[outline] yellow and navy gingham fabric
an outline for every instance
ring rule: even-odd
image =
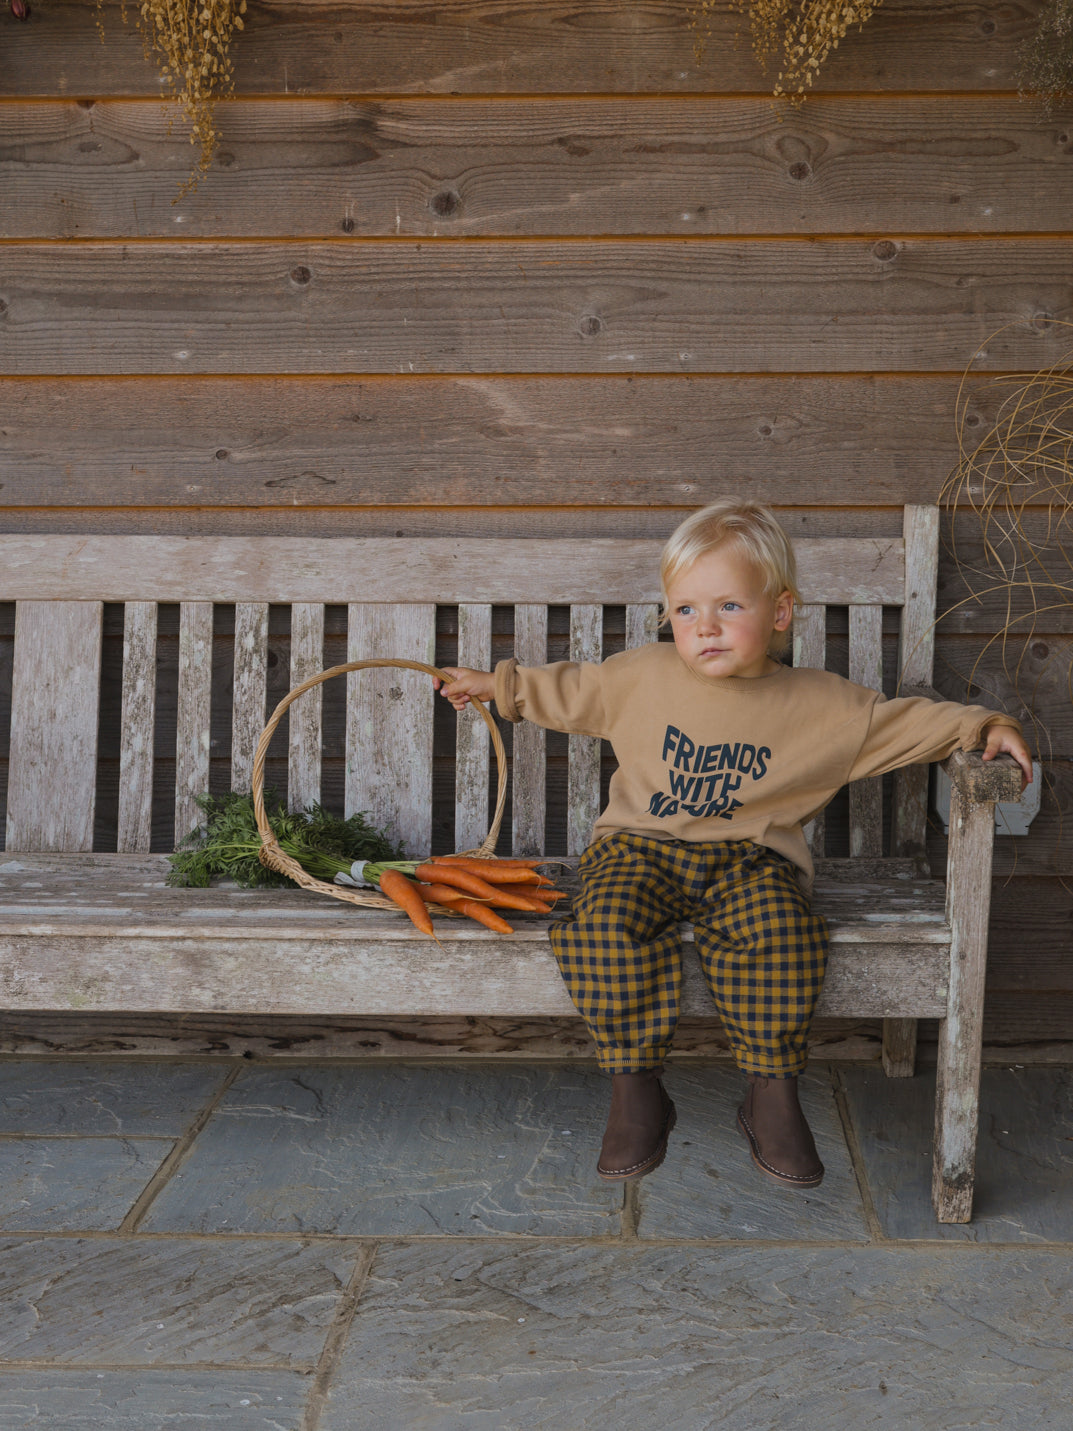
[[[550,937],[565,983],[595,1042],[600,1066],[607,1072],[630,1072],[658,1066],[668,1051],[678,1016],[682,971],[678,923],[691,921],[701,965],[739,1065],[745,1072],[786,1078],[805,1068],[809,1024],[822,987],[828,948],[826,921],[812,911],[792,863],[774,851],[750,841],[700,843],[662,840],[622,832],[599,840],[586,851],[580,863],[582,890],[570,918],[551,925]]]

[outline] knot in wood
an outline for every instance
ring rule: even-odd
[[[1032,654],[1039,659],[1045,659],[1049,654],[1049,647],[1045,642],[1037,641],[1032,646]]]
[[[586,336],[596,336],[602,330],[603,324],[600,318],[595,315],[590,314],[582,317],[578,325],[580,333]]]
[[[454,215],[461,206],[461,199],[457,192],[447,189],[433,195],[429,202],[432,210],[437,216],[446,218]]]
[[[811,165],[804,161],[798,161],[791,165],[789,172],[790,177],[797,182],[803,182],[810,178],[813,172]]]
[[[997,27],[995,21],[991,19],[984,19],[980,25],[980,32],[985,35],[990,35],[995,33]]]
[[[1036,331],[1043,332],[1049,328],[1053,321],[1052,315],[1045,313],[1037,313],[1032,320],[1032,326]]]
[[[311,280],[311,272],[308,267],[303,266],[299,266],[291,270],[290,277],[292,282],[299,286],[307,285]]]
[[[8,305],[6,301],[0,298],[0,317],[5,316],[8,310]]]
[[[214,161],[218,167],[226,169],[232,167],[235,162],[235,157],[233,153],[225,150],[220,150],[214,157]]]
[[[770,437],[773,432],[772,426],[768,423],[762,423],[758,429],[758,433],[763,437]]]
[[[342,231],[348,234],[354,232],[355,224],[354,219],[348,216],[342,220],[341,225]]]
[[[230,455],[228,450],[221,448],[214,453],[217,460],[226,460]]]
[[[881,241],[874,245],[873,252],[874,256],[881,262],[888,262],[892,260],[897,256],[898,250],[897,245],[890,240]]]

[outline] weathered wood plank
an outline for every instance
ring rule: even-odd
[[[315,508],[329,508],[333,524],[344,520],[344,508],[365,508],[364,524],[383,506],[530,506],[535,484],[548,507],[684,507],[721,493],[709,459],[713,450],[749,491],[772,505],[900,505],[935,500],[941,475],[958,460],[953,415],[959,379],[950,375],[881,377],[775,377],[750,376],[392,378],[272,378],[8,379],[3,382],[4,424],[0,429],[1,507],[29,507],[78,509],[108,503],[127,507],[280,508],[292,524],[296,502],[309,530]],[[982,434],[995,420],[997,400],[993,387],[982,383],[967,398],[966,432]],[[962,546],[969,540],[968,518],[957,528]]]
[[[792,634],[792,660],[795,667],[824,670],[826,662],[826,607],[822,604],[802,602],[795,607]],[[826,818],[822,811],[803,828],[813,858],[823,857],[826,839]]]
[[[765,91],[770,83],[758,69],[738,16],[725,5],[714,10],[707,52],[698,65],[694,55],[693,0],[594,0],[581,12],[544,0],[503,7],[492,0],[445,0],[430,9],[425,0],[345,0],[331,4],[267,0],[233,46],[238,94],[338,94],[579,92],[622,93]],[[1037,3],[979,5],[971,0],[888,0],[862,30],[849,35],[822,73],[817,90],[1014,90],[1017,46],[1035,31]],[[104,45],[96,32],[96,11],[79,0],[54,0],[27,25],[7,24],[4,43],[11,60],[0,73],[0,95],[156,95],[159,76],[145,60],[136,26],[123,26],[117,0],[108,0],[103,9]]]
[[[247,794],[252,787],[252,771],[254,754],[266,721],[266,688],[268,649],[268,603],[236,603],[234,646],[231,759],[232,789]]]
[[[598,737],[571,734],[568,738],[567,851],[568,855],[579,855],[590,842],[594,823],[600,811],[601,742]],[[603,607],[598,605],[576,605],[571,607],[570,660],[577,662],[600,663],[603,651]]]
[[[288,709],[288,804],[290,809],[306,809],[321,800],[321,771],[323,688],[318,684],[299,697]],[[323,603],[294,603],[291,608],[290,655],[290,681],[292,690],[325,668],[324,651],[325,616]]]
[[[156,700],[157,603],[153,602],[131,602],[125,606],[124,620],[119,803],[117,849],[122,852],[146,852],[150,849],[152,820],[153,765]]]
[[[939,1222],[967,1222],[971,1219],[978,1121],[978,1107],[987,947],[988,903],[990,894],[993,838],[993,808],[968,801],[955,788],[951,802],[951,850],[947,884],[947,913],[951,928],[949,1008],[940,1028],[937,1070],[935,1142],[932,1195]]]
[[[430,677],[422,673],[393,667],[350,672],[347,676],[347,705],[345,814],[366,810],[374,824],[386,830],[409,854],[425,856],[431,847],[433,704],[435,695]],[[399,658],[433,664],[435,656],[435,607],[428,605],[391,606],[380,602],[349,604],[348,661]],[[367,590],[376,591],[375,584],[369,582]]]
[[[175,816],[175,837],[177,842],[201,823],[201,814],[195,799],[209,790],[213,613],[212,601],[183,601],[180,612],[178,698],[175,777],[176,785]]]
[[[799,110],[775,108],[767,98],[521,99],[237,101],[218,111],[222,156],[196,190],[176,204],[176,177],[190,161],[184,124],[156,101],[8,105],[3,128],[14,138],[5,172],[8,201],[0,215],[0,237],[49,238],[174,237],[178,220],[186,237],[369,237],[393,235],[832,234],[861,231],[861,193],[869,195],[867,230],[922,233],[1062,231],[1073,206],[1073,173],[1051,128],[1016,97],[814,96]]]
[[[16,612],[12,684],[10,746],[7,792],[6,846],[8,850],[92,850],[93,837],[103,603],[96,601],[20,602]]]
[[[850,606],[849,617],[849,679],[874,690],[882,691],[883,679],[882,636],[882,609],[877,606]],[[882,854],[882,788],[879,779],[852,782],[849,788],[850,814],[850,853],[854,856],[876,856]]]
[[[935,635],[935,597],[938,569],[939,512],[935,507],[909,506],[905,512],[906,600],[902,615],[899,657],[899,687],[928,686],[933,682]],[[925,844],[928,785],[927,768],[910,766],[895,775],[892,820],[892,851],[899,856],[922,852]]]
[[[522,857],[545,852],[546,795],[545,770],[546,734],[544,729],[528,721],[522,721],[512,727],[513,748],[511,766],[512,852]],[[521,604],[515,606],[515,655],[522,666],[538,666],[546,663],[548,619],[546,605]]]
[[[489,779],[491,746],[488,729],[482,717],[470,707],[457,714],[456,729],[455,826],[455,846],[459,851],[478,848],[489,832]],[[486,671],[492,667],[491,605],[464,603],[458,609],[458,665]]]
[[[113,938],[106,951],[95,938],[0,935],[0,994],[8,1009],[217,1010],[252,1013],[434,1015],[474,1013],[484,1015],[570,1015],[574,1011],[545,936],[536,930],[531,940],[475,936],[465,941],[441,932],[442,949],[427,940],[342,937],[310,943],[299,938],[276,941],[217,936],[208,941],[173,936]],[[821,1015],[881,1016],[893,1006],[907,1005],[934,1017],[943,1004],[936,991],[943,981],[944,951],[922,947],[909,953],[898,944],[870,946],[866,954],[832,958],[819,1007]],[[682,1013],[694,1016],[712,1012],[711,998],[694,958],[685,961]]]
[[[750,245],[716,239],[589,242],[475,240],[463,246],[407,240],[241,244],[23,244],[5,253],[3,369],[11,374],[192,373],[738,372],[770,369],[776,352],[782,372],[947,370],[976,356],[980,370],[1054,364],[1066,350],[1066,330],[1048,321],[1073,319],[1073,239],[775,239]]]
[[[631,649],[655,642],[658,638],[660,607],[660,603],[645,603],[641,604],[626,604],[626,631],[625,648]]]
[[[91,594],[109,601],[145,599],[290,602],[315,600],[354,604],[374,593],[380,602],[477,602],[544,604],[653,602],[659,599],[658,568],[661,540],[565,540],[553,543],[510,538],[493,544],[477,539],[436,540],[259,538],[0,536],[0,599],[82,598]],[[817,538],[796,544],[803,593],[819,588],[831,601],[900,603],[904,587],[904,554],[899,538]]]

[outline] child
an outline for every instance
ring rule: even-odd
[[[562,662],[528,670],[507,659],[492,673],[452,667],[442,693],[459,710],[472,694],[495,704],[506,719],[608,738],[619,761],[606,806],[580,863],[581,892],[571,916],[552,924],[549,934],[565,983],[594,1040],[600,1067],[612,1076],[611,1108],[596,1172],[607,1181],[641,1178],[663,1162],[676,1111],[659,1078],[677,1020],[681,974],[678,922],[691,921],[700,962],[738,1064],[749,1080],[738,1122],[758,1167],[784,1184],[809,1189],[825,1172],[797,1098],[797,1077],[806,1063],[808,1030],[826,969],[827,930],[805,891],[813,869],[802,828],[847,782],[984,745],[984,760],[1009,752],[1031,781],[1031,760],[1017,721],[984,708],[918,698],[889,699],[828,672],[788,668],[775,659],[787,646],[797,592],[794,550],[770,511],[756,503],[724,499],[689,516],[668,539],[661,561],[663,620],[669,620],[675,641],[625,651],[597,664]]]

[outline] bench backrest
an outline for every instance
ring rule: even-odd
[[[265,721],[270,607],[289,607],[290,687],[325,667],[325,606],[347,606],[347,661],[391,655],[436,664],[437,607],[457,609],[457,663],[486,668],[492,661],[493,608],[513,608],[513,650],[525,665],[548,660],[549,610],[569,607],[569,653],[573,659],[600,660],[608,608],[624,609],[624,642],[629,647],[656,639],[660,541],[628,540],[329,539],[0,536],[0,601],[15,602],[6,834],[9,851],[93,849],[104,603],[124,604],[117,845],[120,852],[149,850],[153,808],[159,606],[179,604],[179,655],[174,768],[176,837],[197,824],[196,796],[210,787],[214,605],[234,607],[231,725],[231,787],[248,790],[254,750]],[[937,557],[937,509],[909,507],[902,538],[809,539],[796,542],[804,601],[794,623],[794,664],[824,666],[829,608],[848,608],[848,675],[882,690],[884,609],[899,611],[901,687],[930,684]],[[345,742],[345,807],[366,809],[416,853],[429,850],[432,832],[434,692],[423,675],[386,669],[348,676]],[[524,854],[545,849],[546,733],[524,723],[513,731],[511,846]],[[488,830],[489,745],[484,725],[469,713],[458,718],[455,760],[455,847],[474,847]],[[287,789],[292,807],[321,798],[322,686],[295,701],[287,722]],[[576,735],[568,738],[567,853],[583,849],[601,800],[601,743]],[[876,856],[882,852],[882,794],[877,780],[850,791],[850,853]],[[925,808],[919,773],[908,772],[895,796],[893,849],[901,854],[922,845]],[[823,853],[823,824],[817,822],[812,845]]]

